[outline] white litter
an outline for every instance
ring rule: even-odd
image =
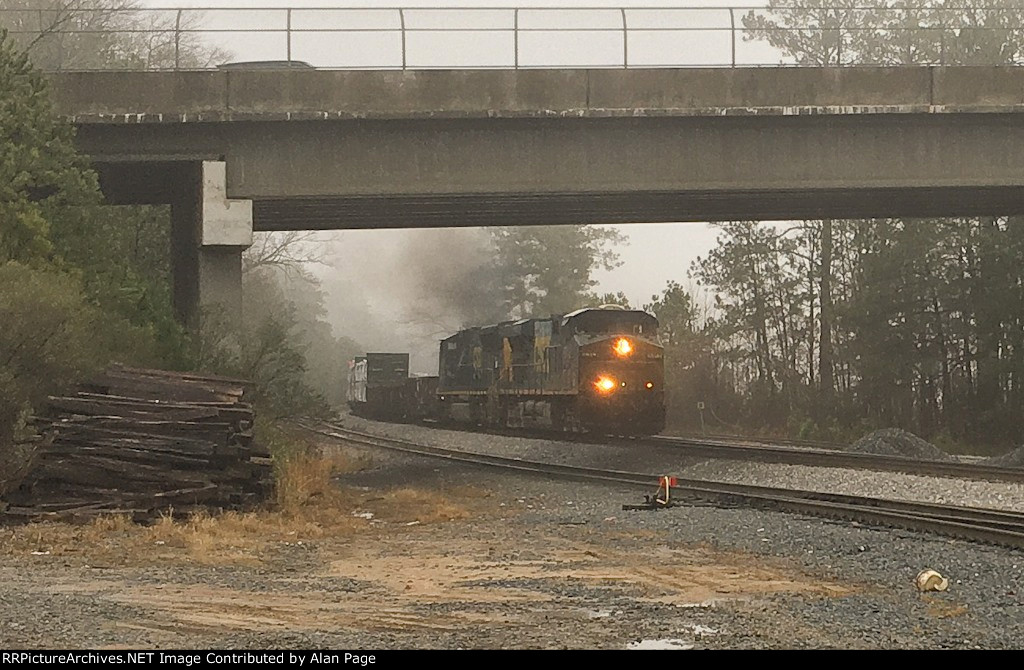
[[[936,571],[931,569],[925,569],[920,572],[915,579],[915,583],[919,591],[925,592],[928,591],[947,591],[949,583],[948,579],[944,577]]]
[[[636,642],[629,643],[626,649],[633,650],[689,650],[694,648],[694,645],[683,640],[679,639],[662,639],[660,640],[643,640]]]

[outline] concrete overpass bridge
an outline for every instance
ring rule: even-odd
[[[797,218],[1024,214],[1024,70],[1010,67],[825,68],[370,71],[278,70],[59,73],[51,75],[59,111],[77,124],[79,147],[95,161],[107,199],[114,203],[168,203],[173,206],[177,300],[183,317],[212,302],[236,303],[240,284],[240,251],[250,243],[252,231],[559,223],[606,223]]]

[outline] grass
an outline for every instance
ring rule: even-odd
[[[276,424],[257,426],[257,434],[267,441],[275,460],[275,493],[263,508],[249,512],[176,514],[171,510],[149,525],[138,525],[126,516],[102,516],[83,525],[49,522],[36,523],[0,531],[0,555],[43,555],[82,558],[90,562],[117,565],[178,561],[210,565],[260,565],[284,544],[327,543],[369,530],[375,523],[441,523],[468,517],[467,509],[452,500],[452,496],[477,497],[475,492],[464,488],[446,493],[404,487],[387,491],[368,492],[340,487],[334,480],[337,475],[357,471],[368,466],[369,459],[311,441],[304,433]],[[372,519],[355,515],[369,510]]]

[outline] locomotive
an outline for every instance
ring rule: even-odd
[[[429,420],[504,428],[540,429],[618,434],[652,434],[662,431],[665,421],[664,368],[663,349],[658,340],[658,320],[644,311],[605,307],[581,309],[568,314],[546,318],[527,319],[465,329],[441,341],[437,377],[408,377],[408,354],[369,354],[350,363],[349,403],[354,412],[377,418],[400,418],[404,420]]]

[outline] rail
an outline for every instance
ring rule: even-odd
[[[310,66],[332,69],[463,69],[724,67],[985,64],[1024,64],[1024,7],[871,7],[767,7],[763,6],[584,8],[290,8],[286,7],[84,8],[79,3],[60,3],[58,7],[0,8],[0,26],[31,49],[38,66],[48,69],[208,69],[232,61],[275,61],[286,67]]]

